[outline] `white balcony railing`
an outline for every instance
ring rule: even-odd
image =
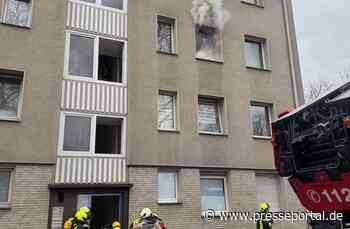
[[[119,115],[126,115],[127,111],[127,90],[126,86],[110,83],[97,82],[91,81],[80,81],[76,80],[64,79],[63,81],[62,90],[61,109],[69,111],[100,113],[104,114]]]
[[[76,0],[69,0],[67,10],[68,8],[66,25],[68,29],[88,32],[108,36],[119,39],[127,40],[127,14],[120,10],[109,8],[80,1]]]
[[[126,158],[109,158],[105,157],[101,158],[97,157],[89,157],[67,156],[58,156],[56,165],[55,182],[57,184],[104,184],[123,183],[127,183],[127,177]]]

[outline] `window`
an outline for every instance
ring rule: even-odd
[[[257,206],[259,210],[259,205],[260,203],[265,202],[269,203],[270,207],[270,211],[274,212],[278,212],[280,209],[279,197],[280,189],[280,181],[278,176],[273,174],[256,174],[257,196],[257,201],[258,199]]]
[[[218,99],[199,97],[198,100],[198,124],[199,132],[219,133],[223,133],[222,122],[222,109],[223,101]]]
[[[7,207],[10,201],[10,195],[11,177],[11,170],[7,169],[0,169],[0,207]]]
[[[252,127],[253,131],[253,135],[259,137],[271,137],[270,115],[271,105],[260,103],[256,103],[252,102],[250,108],[250,112]]]
[[[78,35],[72,34],[70,38],[70,47],[69,70],[69,74],[85,77],[89,77],[92,78],[93,76],[93,66],[94,58],[93,60],[94,54],[94,39],[89,37],[80,36]]]
[[[266,42],[265,39],[253,37],[251,36],[245,36],[245,40],[244,47],[246,66],[249,67],[261,69],[265,69],[267,68],[266,57],[266,53],[265,46]]]
[[[66,151],[81,151],[85,152],[90,151],[90,146],[91,124],[91,117],[73,116],[66,116],[65,120],[64,135],[64,141],[63,150]]]
[[[157,16],[158,34],[158,50],[161,52],[170,53],[174,53],[176,52],[175,45],[175,19],[162,16]]]
[[[177,172],[165,171],[161,171],[163,172],[159,172],[158,176],[159,196],[159,202],[177,202]]]
[[[123,61],[122,63],[123,58],[122,53],[123,55],[123,43],[114,41],[113,40],[103,39],[99,39],[99,52],[98,75],[98,80],[122,83],[122,73],[123,67],[122,69]]]
[[[91,3],[95,3],[96,4],[105,6],[117,9],[122,10],[124,9],[124,5],[123,0],[81,0],[83,1]]]
[[[20,114],[20,106],[22,94],[22,89],[23,73],[16,72],[4,70],[0,71],[0,119],[15,120],[19,119]]]
[[[201,208],[203,211],[208,210],[210,209],[219,211],[220,210],[225,210],[226,208],[226,199],[225,182],[225,178],[223,177],[202,177],[200,178],[201,200]]]
[[[176,94],[169,92],[164,92],[162,90],[159,94],[159,107],[158,105],[159,113],[158,128],[160,129],[171,130],[175,130],[176,128]]]
[[[67,73],[73,77],[81,77],[85,79],[89,78],[95,80],[123,83],[123,70],[124,48],[124,43],[119,41],[84,35],[72,33],[68,35],[69,39],[69,45],[68,68]]]
[[[90,208],[93,216],[90,223],[91,228],[109,228],[112,222],[113,222],[117,219],[122,219],[122,198],[120,194],[81,194],[77,196],[77,211],[81,207],[85,206]]]
[[[64,129],[61,135],[62,143],[62,151],[76,154],[79,153],[86,153],[110,155],[121,155],[123,146],[122,142],[123,120],[122,118],[116,118],[100,116],[65,113],[62,122]]]
[[[96,134],[95,153],[98,154],[120,154],[121,152],[121,121],[120,119],[101,117],[97,117],[96,126]]]
[[[202,25],[196,25],[196,57],[200,59],[204,59],[216,61],[223,61],[222,50],[222,42],[221,35],[220,31],[216,28],[208,26]]]
[[[32,6],[32,1],[30,0],[5,0],[5,4],[3,16],[3,22],[6,23],[25,27],[29,27],[31,22]]]

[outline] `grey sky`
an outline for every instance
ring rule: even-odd
[[[294,0],[294,10],[297,35],[304,85],[310,80],[327,79],[337,80],[339,73],[347,69],[350,71],[350,44],[349,40],[350,34],[350,0]]]

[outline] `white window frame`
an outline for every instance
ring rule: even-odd
[[[244,47],[246,42],[257,43],[259,44],[261,51],[261,57],[262,66],[260,67],[251,66],[247,65],[246,61],[245,59],[245,64],[246,68],[256,69],[267,70],[271,70],[270,67],[269,55],[268,50],[268,42],[266,38],[260,37],[255,36],[246,34],[245,36],[244,34]],[[244,55],[246,56],[247,55],[244,51]]]
[[[59,156],[73,156],[94,157],[121,158],[125,157],[126,153],[126,118],[122,116],[117,116],[89,114],[74,112],[70,112],[62,111],[60,117],[60,128],[59,132],[58,153]],[[121,129],[121,154],[95,154],[96,131],[97,117],[102,117],[113,118],[122,120]],[[90,151],[64,151],[63,148],[64,141],[65,121],[66,116],[88,117],[91,118],[90,139]]]
[[[168,54],[172,54],[177,55],[178,45],[178,40],[177,33],[178,35],[177,23],[177,19],[176,17],[166,16],[168,15],[157,14],[156,17],[156,50],[161,53]],[[173,21],[171,31],[172,29],[171,37],[172,35],[172,48],[171,52],[165,52],[160,50],[158,40],[158,27],[159,17],[162,17],[168,19],[169,21]]]
[[[159,170],[158,173],[158,203],[163,204],[167,204],[178,203],[179,195],[179,186],[178,188],[179,180],[179,174],[177,170]],[[171,173],[175,174],[175,195],[176,195],[175,199],[160,199],[160,191],[159,174],[162,173]]]
[[[128,0],[123,0],[123,9],[119,9],[103,5],[102,4],[102,0],[96,0],[96,3],[92,3],[81,0],[70,0],[72,1],[96,7],[97,5],[100,8],[114,11],[126,13],[128,8],[127,3],[128,5]]]
[[[227,211],[229,208],[228,192],[227,185],[227,177],[225,176],[200,176],[200,180],[203,179],[212,179],[223,180],[224,182],[224,191],[225,205],[225,209],[217,210],[215,210],[215,215],[220,215],[219,212],[223,211]],[[208,210],[210,210],[211,209],[206,209],[206,210],[202,209],[202,205],[201,207],[201,214],[203,215]],[[200,197],[202,198],[202,194]]]
[[[8,201],[6,202],[0,202],[0,209],[7,209],[11,207],[12,195],[14,179],[14,172],[15,172],[14,168],[6,167],[0,167],[0,171],[3,171],[10,172],[10,177],[8,193]]]
[[[198,121],[197,123],[198,133],[202,134],[219,135],[223,135],[225,130],[224,131],[223,120],[223,116],[224,102],[224,98],[217,98],[206,96],[200,96],[198,97],[197,108],[197,116]],[[220,130],[219,132],[201,131],[199,128],[199,122],[200,124],[199,115],[199,109],[200,101],[204,101],[207,100],[209,105],[210,101],[211,102],[216,105],[218,113],[219,125]]]
[[[1,10],[2,14],[1,15],[1,22],[4,24],[12,25],[14,26],[27,28],[31,28],[32,22],[32,17],[34,4],[34,0],[30,0],[30,9],[29,14],[28,21],[27,25],[21,25],[10,23],[6,21],[7,12],[8,4],[8,0],[3,0],[3,6]]]
[[[7,121],[20,122],[22,118],[22,112],[24,96],[24,90],[25,76],[25,72],[20,70],[16,70],[2,69],[0,71],[0,78],[2,78],[1,74],[8,72],[10,73],[8,74],[14,77],[12,78],[20,79],[21,81],[20,92],[18,100],[17,112],[17,116],[16,117],[12,117],[0,116],[0,121]]]
[[[267,125],[269,126],[270,136],[264,136],[254,135],[253,124],[252,120],[251,119],[251,114],[249,113],[250,118],[250,122],[251,130],[253,138],[260,139],[264,139],[268,140],[272,139],[272,118],[273,104],[271,103],[267,103],[252,101],[250,104],[249,108],[251,109],[252,106],[263,107],[265,108],[268,114],[269,122]],[[252,110],[248,111],[251,112],[251,111]]]
[[[103,36],[98,36],[91,34],[81,32],[71,31],[66,31],[65,51],[64,60],[64,78],[67,79],[84,81],[91,82],[98,82],[115,85],[126,86],[127,84],[127,42],[122,40]],[[123,43],[122,70],[122,83],[116,82],[98,80],[99,48],[99,39],[105,39]],[[92,77],[85,77],[72,74],[69,73],[70,44],[71,35],[75,35],[84,37],[94,39],[94,44],[93,51],[94,49],[93,60],[93,73]]]
[[[177,109],[178,105],[178,96],[176,91],[160,90],[159,89],[157,101],[158,103],[157,107],[158,115],[157,124],[158,130],[165,131],[178,131],[178,113]],[[160,95],[172,96],[174,100],[173,106],[174,124],[174,128],[160,128],[159,126],[159,122],[160,114],[159,116],[160,104],[160,98],[159,100]]]

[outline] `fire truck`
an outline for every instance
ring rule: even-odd
[[[350,135],[350,82],[349,82],[309,103],[293,110],[288,110],[279,114],[279,119],[272,123],[272,128],[273,136],[272,140],[275,162],[275,166],[280,176],[288,178],[289,182],[301,203],[306,209],[315,212],[327,212],[334,211],[343,213],[344,218],[339,227],[319,227],[322,228],[350,228]]]

